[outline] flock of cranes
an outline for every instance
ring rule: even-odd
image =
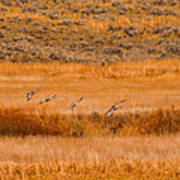
[[[106,110],[105,117],[110,117],[113,113],[114,112],[121,108],[120,106],[119,108],[119,105],[124,103],[125,101],[126,103],[126,100],[122,100],[112,106],[110,109],[109,108],[107,112]],[[28,101],[30,101],[31,100],[33,95],[40,90],[37,88],[31,91],[26,94],[27,100]],[[78,101],[72,103],[68,108],[69,109],[73,110],[72,111],[72,115],[73,113],[73,111],[76,106],[77,108],[78,103],[79,103],[84,99],[82,96],[81,98],[77,100]],[[55,95],[48,97],[42,100],[38,103],[39,105],[49,101],[55,98],[57,96]]]

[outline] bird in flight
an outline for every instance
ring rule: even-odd
[[[107,117],[111,116],[114,111],[116,111],[122,107],[118,107],[118,106],[126,101],[127,100],[121,100],[121,101],[115,104],[105,113],[105,117]]]
[[[75,107],[76,107],[78,103],[80,103],[83,99],[83,97],[82,97],[74,103],[72,103],[69,107],[69,109],[72,109],[72,114]]]
[[[27,93],[26,95],[27,99],[27,101],[30,101],[31,100],[33,95],[38,91],[40,90],[37,88],[33,90],[32,91]]]
[[[55,98],[56,96],[57,95],[53,95],[53,96],[46,98],[40,101],[39,104],[42,104],[51,100]]]

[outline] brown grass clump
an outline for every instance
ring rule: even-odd
[[[0,107],[0,133],[3,135],[43,135],[50,135],[73,136],[84,136],[116,134],[117,135],[137,135],[158,134],[156,135],[165,134],[176,133],[180,131],[179,127],[179,118],[180,110],[176,109],[158,110],[150,112],[137,112],[133,113],[129,112],[118,114],[108,118],[106,118],[102,115],[97,113],[86,114],[66,115],[61,114],[57,112],[49,112],[45,107],[36,109],[31,107],[19,107],[15,108],[11,107]]]

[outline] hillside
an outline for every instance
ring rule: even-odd
[[[71,62],[78,62],[92,64],[99,64],[103,65],[123,60],[160,59],[180,59],[180,1],[176,0],[124,0],[120,1],[102,0],[83,0],[79,1],[73,0],[55,0],[51,1],[45,0],[0,0],[0,59],[3,61],[21,62],[38,61],[45,62],[58,61],[62,63]]]

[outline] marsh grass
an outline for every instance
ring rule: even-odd
[[[49,135],[72,136],[79,136],[106,135],[110,134],[123,135],[139,135],[154,134],[159,135],[175,133],[179,132],[179,118],[180,110],[173,107],[169,109],[161,109],[155,110],[151,112],[139,112],[131,113],[133,112],[118,113],[108,118],[105,118],[104,114],[100,114],[96,112],[88,114],[77,114],[73,115],[69,114],[62,114],[58,112],[52,112],[45,106],[37,109],[31,106],[23,107],[6,107],[0,106],[0,133],[3,135],[23,135],[21,136],[30,135]]]

